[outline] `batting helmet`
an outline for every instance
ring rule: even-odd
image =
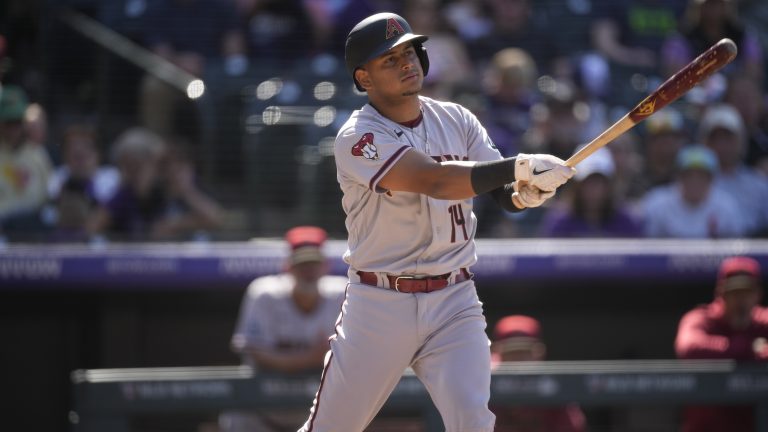
[[[359,22],[350,32],[346,40],[345,51],[346,68],[352,77],[358,90],[365,91],[354,77],[355,71],[365,63],[396,46],[406,42],[412,42],[419,58],[424,75],[428,73],[429,62],[423,42],[427,40],[427,36],[413,34],[410,26],[405,19],[395,13],[377,13]]]

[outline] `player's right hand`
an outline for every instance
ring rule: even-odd
[[[553,191],[562,185],[572,177],[576,171],[574,168],[566,166],[564,161],[556,156],[545,154],[527,154],[521,153],[516,156],[515,169],[515,179],[524,183],[528,183],[543,191]]]
[[[511,197],[514,205],[520,209],[538,207],[542,205],[545,201],[555,195],[555,191],[544,191],[531,184],[524,184],[521,186],[519,182],[514,182],[514,192]]]

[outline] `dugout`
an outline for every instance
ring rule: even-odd
[[[155,244],[115,244],[94,248],[84,245],[7,245],[0,253],[0,330],[5,390],[3,428],[70,431],[70,412],[74,406],[71,373],[76,370],[199,367],[234,367],[240,360],[227,349],[242,294],[251,278],[279,270],[284,252],[282,239],[262,239],[250,242]],[[490,326],[503,314],[526,313],[541,319],[551,361],[661,361],[673,359],[673,339],[680,316],[691,307],[711,300],[717,267],[724,256],[746,253],[768,266],[768,242],[760,240],[713,240],[691,241],[639,240],[570,240],[546,239],[500,240],[480,239],[478,245],[479,262],[473,269]],[[345,242],[336,239],[328,243],[334,273],[343,274],[345,268],[340,258]],[[594,419],[607,427],[617,418],[610,408],[590,411]],[[671,411],[676,405],[647,395],[648,404],[660,403]],[[761,388],[762,395],[768,394],[768,387]]]

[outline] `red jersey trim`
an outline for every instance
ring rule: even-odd
[[[375,192],[380,193],[386,192],[386,190],[379,190],[377,185],[383,175],[390,169],[392,165],[400,159],[406,150],[410,149],[412,147],[404,145],[397,150],[395,152],[382,166],[371,179],[369,183],[369,189]]]
[[[324,365],[319,386],[313,405],[314,408],[309,418],[307,432],[312,432],[314,427],[314,423],[320,408],[320,399],[327,374],[333,358],[333,352],[330,348],[330,342],[338,337],[339,329],[343,320],[343,305],[346,301],[349,293],[349,282],[347,285],[345,292],[345,298],[340,307],[340,313],[337,319],[334,329],[334,335],[328,338],[330,355]],[[305,430],[303,427],[301,431]]]
[[[413,128],[419,125],[422,121],[424,117],[422,112],[420,112],[419,116],[416,118],[412,120],[404,122],[399,122],[400,125],[407,127],[412,129]]]

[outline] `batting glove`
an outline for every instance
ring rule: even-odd
[[[527,154],[521,153],[517,155],[515,165],[515,180],[530,184],[543,191],[553,191],[562,185],[574,175],[576,171],[574,168],[566,166],[563,160],[555,156],[546,154]]]
[[[555,191],[544,191],[531,184],[523,184],[521,187],[518,182],[514,182],[514,192],[511,197],[514,205],[520,209],[538,207],[542,205],[547,200],[555,195]]]

